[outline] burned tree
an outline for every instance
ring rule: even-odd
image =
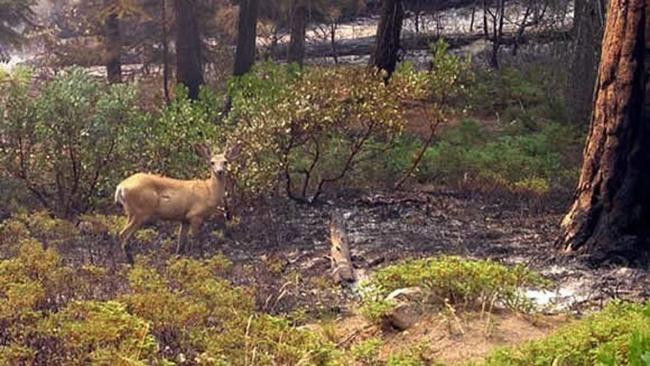
[[[188,96],[192,99],[197,99],[199,94],[199,87],[204,83],[200,33],[199,30],[199,20],[197,12],[197,4],[196,0],[174,0],[174,7],[176,19],[176,75],[178,83],[185,85],[188,89]]]
[[[240,76],[250,71],[255,61],[256,47],[256,32],[259,4],[259,0],[240,0],[237,44],[234,69],[234,76]]]
[[[400,39],[404,16],[404,8],[401,0],[383,0],[381,7],[381,18],[378,25],[376,45],[370,61],[370,66],[386,72],[388,79],[392,75],[396,68],[400,46]]]
[[[297,63],[302,66],[304,60],[305,50],[305,46],[307,14],[306,0],[293,0],[291,8],[290,29],[290,42],[288,52],[288,61],[291,63]]]
[[[122,46],[118,16],[114,3],[113,5],[110,0],[106,2],[108,13],[105,18],[104,22],[105,34],[105,64],[108,83],[120,83],[122,80],[122,67],[121,60]]]
[[[598,64],[604,26],[605,14],[605,0],[575,0],[574,23],[572,33],[573,38],[570,65],[570,73],[573,77],[568,86],[568,96],[571,102],[572,116],[573,120],[583,123],[588,122],[592,106],[594,87],[598,71]]]
[[[572,207],[562,222],[562,235],[558,243],[568,252],[580,252],[590,255],[596,262],[617,257],[632,259],[647,258],[650,248],[650,152],[648,84],[647,65],[648,65],[650,32],[646,18],[647,7],[646,0],[611,0],[606,25],[590,130],[584,152],[584,159],[579,182]]]

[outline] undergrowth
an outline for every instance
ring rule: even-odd
[[[386,267],[375,272],[363,288],[365,294],[361,312],[372,321],[380,321],[394,305],[384,299],[394,290],[412,287],[419,287],[424,291],[424,303],[441,307],[449,305],[466,310],[477,310],[500,306],[516,311],[529,312],[532,308],[532,302],[521,293],[520,289],[526,287],[543,287],[548,283],[537,274],[520,265],[509,267],[487,260],[468,260],[457,257],[442,257],[410,261]]]
[[[619,365],[646,366],[650,365],[650,303],[638,304],[615,302],[610,304],[602,311],[563,328],[542,340],[530,342],[518,347],[501,349],[494,352],[480,365],[491,366],[512,366],[549,365],[566,366],[589,365],[612,366]]]

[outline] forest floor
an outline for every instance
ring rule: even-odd
[[[638,300],[650,298],[650,276],[646,270],[626,267],[618,263],[593,268],[583,259],[560,255],[553,245],[567,199],[534,199],[503,194],[482,194],[466,191],[445,191],[431,187],[421,187],[417,190],[366,195],[357,192],[347,193],[318,205],[307,205],[278,200],[236,209],[237,223],[228,223],[224,236],[217,222],[206,228],[204,237],[193,242],[191,257],[210,257],[220,251],[235,264],[231,279],[235,284],[255,288],[259,308],[268,313],[281,314],[301,324],[319,329],[344,347],[371,337],[382,338],[380,354],[386,356],[404,347],[415,347],[425,342],[432,358],[452,364],[483,356],[495,348],[540,338],[583,313],[600,309],[609,300],[616,298]],[[544,291],[530,291],[529,296],[538,303],[540,312],[532,317],[496,311],[490,314],[467,313],[452,317],[440,314],[429,314],[406,332],[388,331],[372,325],[356,312],[360,297],[353,287],[341,287],[330,281],[330,243],[328,223],[333,213],[346,215],[353,262],[362,278],[375,269],[407,259],[451,255],[477,259],[490,259],[507,264],[522,263],[553,281],[554,289]],[[156,226],[159,238],[154,246],[135,245],[135,251],[161,264],[173,255],[175,232],[174,225],[161,223]],[[77,250],[63,255],[74,261],[93,262],[119,271],[125,267],[121,253],[110,243],[106,253]]]

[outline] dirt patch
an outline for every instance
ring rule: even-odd
[[[448,365],[464,364],[469,361],[481,359],[498,347],[507,346],[515,346],[526,342],[543,338],[555,329],[571,322],[572,318],[565,315],[539,316],[530,317],[514,314],[502,314],[496,313],[491,315],[475,313],[462,314],[462,319],[455,319],[439,314],[431,314],[424,317],[409,330],[402,332],[382,330],[377,326],[371,325],[361,316],[354,316],[340,319],[333,324],[336,330],[335,341],[345,348],[350,348],[364,340],[374,336],[383,339],[379,351],[379,359],[386,361],[390,356],[423,347],[421,356],[432,362],[438,362]],[[321,332],[327,332],[317,325],[309,327]]]

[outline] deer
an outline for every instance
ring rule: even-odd
[[[191,228],[192,237],[197,237],[203,222],[211,214],[220,211],[229,217],[229,211],[226,200],[226,177],[229,163],[233,162],[239,155],[241,151],[241,144],[227,145],[224,153],[212,155],[210,148],[206,143],[194,145],[194,152],[208,164],[211,178],[204,180],[180,180],[158,175],[146,173],[137,173],[123,180],[117,187],[115,193],[115,203],[121,205],[127,217],[127,224],[118,235],[124,253],[129,264],[134,264],[132,252],[129,241],[134,233],[141,228],[144,223],[156,220],[172,221],[180,223],[176,253],[181,255],[185,250],[188,232]]]

